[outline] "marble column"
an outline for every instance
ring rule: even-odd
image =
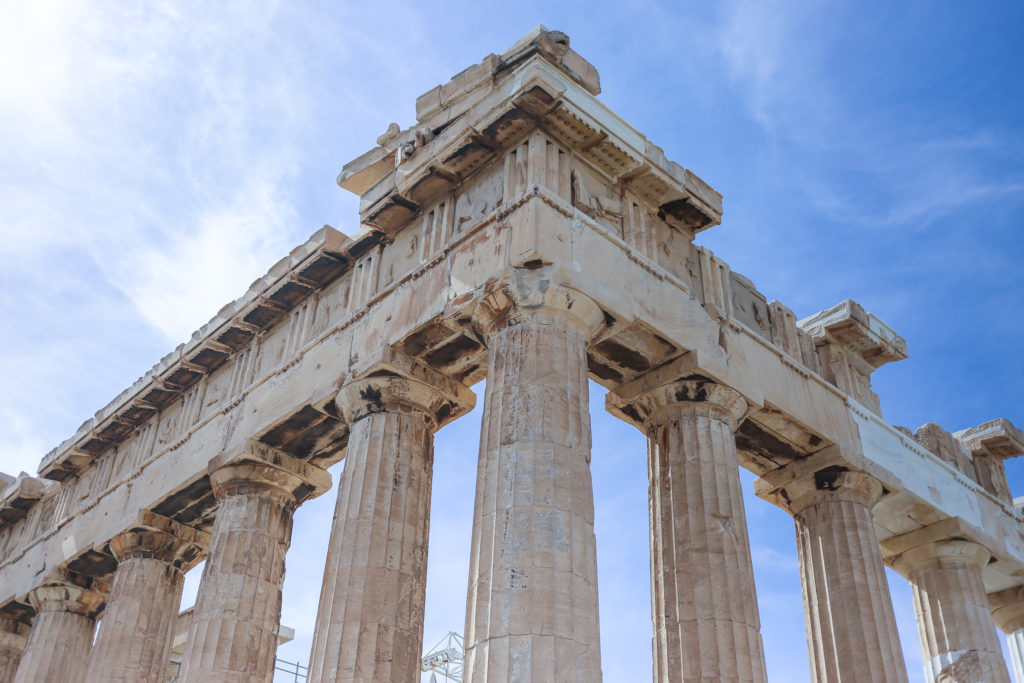
[[[456,382],[420,367],[421,379],[381,375],[365,377],[345,385],[335,403],[350,426],[344,473],[340,482],[310,662],[310,682],[419,681],[421,663],[433,455],[433,435],[442,423],[473,408],[473,392]]]
[[[1009,677],[982,579],[982,569],[990,559],[989,551],[977,543],[960,539],[930,541],[905,550],[895,560],[894,567],[911,582],[927,682],[932,683],[1009,683]]]
[[[606,396],[609,410],[642,428],[649,437],[649,455],[654,679],[659,683],[721,680],[764,683],[767,679],[734,432],[748,409],[745,400],[731,389],[700,376],[681,377],[673,363],[620,387]]]
[[[0,683],[10,683],[14,678],[23,652],[25,647],[30,627],[22,622],[10,616],[0,616]]]
[[[488,347],[488,367],[476,492],[465,639],[465,681],[469,683],[534,682],[597,682],[601,680],[594,510],[590,463],[591,444],[588,391],[587,346],[604,319],[599,307],[581,295],[552,286],[528,298],[529,304],[499,308],[480,325]]]
[[[989,604],[993,618],[998,627],[1006,633],[1011,657],[1010,665],[1017,683],[1024,683],[1024,586],[1018,586],[989,595]]]
[[[255,442],[250,442],[240,453],[220,455],[209,464],[211,486],[219,502],[211,536],[210,547],[190,625],[179,678],[186,683],[211,681],[240,683],[272,681],[281,609],[281,590],[285,569],[285,555],[290,543],[293,513],[298,504],[329,489],[331,478],[325,470]]]
[[[172,640],[179,609],[184,579],[183,571],[193,565],[209,543],[209,535],[151,513],[144,513],[144,525],[115,536],[109,544],[118,564],[96,640],[91,652],[87,683],[164,683]]]
[[[37,612],[14,680],[17,683],[35,683],[43,681],[79,681],[84,679],[96,624],[95,619],[104,602],[104,593],[72,583],[73,579],[49,581],[29,592],[29,600]]]
[[[780,495],[795,521],[812,681],[819,683],[840,683],[846,681],[882,681],[906,683],[908,679],[880,548],[875,532],[871,509],[883,494],[883,484],[866,473],[851,471],[843,466],[831,465],[785,484]]]

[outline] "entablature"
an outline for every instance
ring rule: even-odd
[[[491,161],[517,146],[532,130],[539,128],[610,182],[648,203],[662,220],[691,236],[721,222],[721,196],[693,173],[666,159],[663,152],[599,102],[588,88],[576,81],[562,58],[540,48],[529,52],[511,69],[498,68],[506,62],[492,55],[440,88],[447,94],[437,101],[440,108],[457,108],[458,113],[438,120],[436,112],[422,112],[420,124],[402,132],[394,124],[378,141],[378,146],[346,165],[339,176],[339,185],[360,195],[361,222],[393,236],[419,213]],[[535,43],[550,32],[541,31],[532,39]]]
[[[202,378],[218,369],[230,355],[244,347],[258,334],[274,326],[303,300],[341,275],[349,265],[350,257],[346,250],[348,240],[342,233],[326,226],[270,269],[266,275],[253,283],[245,295],[224,307],[186,343],[180,345],[170,354],[161,359],[150,371],[84,423],[72,437],[46,455],[40,464],[39,473],[46,478],[61,481],[80,471],[96,457],[127,438],[141,425],[178,399]]]

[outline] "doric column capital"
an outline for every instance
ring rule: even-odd
[[[945,568],[961,566],[974,566],[980,570],[986,565],[991,557],[990,550],[973,541],[958,538],[929,541],[905,550],[893,562],[894,568],[904,576],[909,576],[915,572],[931,568]]]
[[[686,413],[713,416],[729,422],[734,431],[750,409],[742,395],[729,387],[701,374],[693,372],[691,361],[685,356],[668,363],[622,385],[606,395],[606,410],[646,432],[667,421]]]
[[[880,544],[887,563],[905,578],[910,578],[910,573],[925,568],[941,568],[972,565],[984,568],[993,554],[981,543],[972,538],[972,529],[958,518],[948,518],[907,533],[885,539]]]
[[[350,425],[371,414],[390,411],[420,412],[433,431],[472,410],[476,399],[475,394],[463,384],[404,355],[389,349],[373,359],[357,377],[346,384],[337,395],[335,403],[341,415]]]
[[[68,612],[92,618],[98,614],[104,604],[109,585],[105,581],[82,576],[60,567],[49,575],[42,584],[29,592],[28,597],[30,603],[37,613],[46,612]]]
[[[214,493],[221,500],[230,495],[261,493],[283,498],[285,503],[293,506],[320,495],[331,489],[331,476],[326,470],[288,455],[283,452],[254,440],[249,440],[242,448],[234,452],[226,452],[213,458],[208,465],[209,476]]]
[[[549,266],[536,270],[516,269],[510,277],[481,298],[473,314],[474,324],[485,338],[506,327],[526,323],[548,323],[580,334],[588,339],[593,339],[605,324],[605,317],[601,308],[589,297],[567,286],[554,284],[557,274]]]
[[[642,422],[648,430],[681,414],[692,413],[702,415],[712,415],[728,421],[734,431],[747,412],[748,405],[741,395],[730,388],[703,377],[695,377],[691,376],[654,388],[637,397],[629,407]]]
[[[851,469],[845,463],[837,448],[833,446],[805,458],[796,460],[783,467],[766,473],[755,481],[755,494],[795,515],[810,507],[829,502],[849,502],[860,503],[870,510],[887,491],[882,482],[869,473]]]
[[[805,509],[822,503],[841,501],[861,503],[870,509],[883,495],[884,487],[880,481],[867,473],[847,469],[842,466],[835,465],[823,468],[808,476],[795,480],[786,486],[780,493],[784,499],[788,498],[787,506],[792,514],[797,514]]]
[[[30,631],[30,626],[19,620],[9,616],[0,615],[0,651],[13,651],[19,653],[23,651]]]
[[[993,618],[1001,630],[1008,634],[1024,629],[1024,584],[989,595],[988,598]]]
[[[144,558],[155,559],[165,562],[185,571],[197,563],[209,547],[210,538],[208,533],[179,523],[150,511],[142,511],[134,527],[112,538],[109,544],[111,552],[119,562],[133,558]]]

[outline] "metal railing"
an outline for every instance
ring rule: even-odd
[[[308,680],[308,675],[309,667],[298,662],[290,662],[279,658],[275,658],[274,671],[291,674],[293,683],[300,683]],[[180,674],[181,666],[181,661],[171,660],[170,663],[174,668],[173,676],[169,679],[169,683],[177,683]]]
[[[308,678],[309,667],[297,662],[290,662],[277,658],[275,661],[275,671],[279,671],[293,675],[293,679],[294,683],[298,683],[301,681],[306,681]]]
[[[436,674],[441,674],[446,680],[458,682],[462,680],[464,643],[462,636],[454,632],[449,632],[428,652],[424,655],[421,661],[421,672],[431,672],[431,680],[436,681]],[[275,657],[274,670],[291,676],[291,683],[301,683],[308,680],[309,667],[299,662],[291,662]],[[173,674],[169,679],[168,683],[178,683],[181,667],[181,661],[171,659],[170,663],[173,668]]]

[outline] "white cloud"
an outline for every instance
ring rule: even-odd
[[[765,570],[769,569],[786,574],[796,575],[800,569],[797,557],[793,554],[782,552],[774,547],[753,543],[751,549],[753,565]]]
[[[728,68],[729,74],[747,91],[750,104],[757,119],[769,128],[773,126],[767,111],[774,91],[779,87],[779,70],[784,58],[783,52],[788,36],[787,16],[769,3],[740,0],[723,5],[724,17],[717,38],[717,44]]]
[[[9,179],[7,199],[1,200],[6,230],[15,237],[4,248],[26,255],[52,243],[54,230],[41,229],[40,221],[60,228],[138,308],[140,315],[174,342],[182,340],[259,275],[315,226],[297,226],[294,196],[298,157],[296,139],[309,110],[308,91],[300,87],[302,66],[292,44],[276,42],[275,6],[211,8],[204,4],[158,4],[137,10],[71,1],[61,6],[22,7],[17,30],[8,28],[3,55],[4,87],[12,104],[4,118],[29,171]]]
[[[182,233],[167,241],[166,246],[157,243],[143,242],[130,251],[115,258],[108,270],[110,279],[129,297],[144,318],[160,330],[170,339],[181,341],[226,303],[240,296],[249,282],[258,277],[290,247],[285,238],[295,221],[295,212],[287,201],[281,198],[272,180],[253,176],[245,178],[246,185],[235,189],[235,196],[194,216],[195,225],[183,227]]]

